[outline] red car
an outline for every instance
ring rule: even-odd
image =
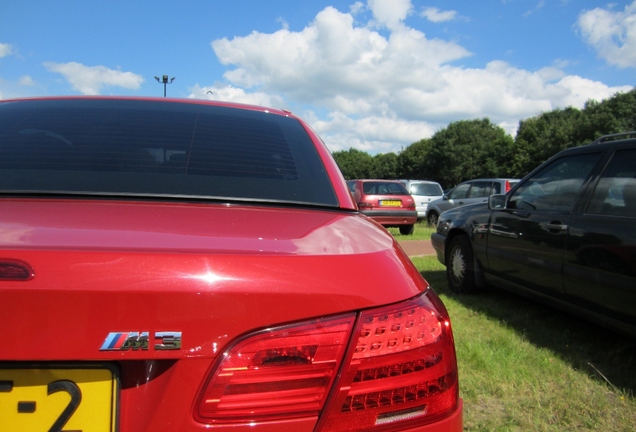
[[[230,430],[235,431],[462,431],[462,410],[453,337],[448,314],[440,300],[390,235],[360,213],[326,147],[304,122],[287,111],[193,100],[88,97],[11,100],[0,101],[0,326],[3,330],[0,358],[0,431],[62,431],[137,432]],[[350,268],[374,270],[351,273]]]
[[[379,223],[385,227],[398,227],[401,235],[409,235],[413,233],[414,229],[414,225],[417,221],[417,214],[415,200],[400,181],[394,180],[358,180],[347,180],[348,187],[354,198],[361,212]]]

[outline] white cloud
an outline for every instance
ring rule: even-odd
[[[313,106],[312,110],[303,115],[323,138],[331,150],[354,148],[375,152],[397,151],[420,139],[432,136],[435,131],[457,120],[488,117],[514,135],[519,120],[560,107],[570,106],[581,107],[589,99],[602,100],[619,91],[629,91],[631,87],[610,87],[602,83],[564,74],[562,61],[535,71],[524,70],[495,59],[482,68],[467,68],[458,63],[472,54],[455,42],[427,38],[423,32],[407,26],[404,21],[412,10],[411,1],[368,0],[367,6],[374,18],[367,23],[356,23],[353,15],[328,7],[319,12],[311,23],[298,32],[284,28],[270,34],[255,32],[245,36],[215,40],[210,44],[221,63],[231,68],[223,75],[227,83],[193,89],[191,97],[211,97],[206,91],[212,91],[222,99],[278,106]],[[351,10],[359,13],[362,7],[358,1]],[[278,95],[279,101],[268,95]]]
[[[429,21],[437,23],[455,20],[457,16],[457,12],[453,10],[449,11],[440,11],[438,8],[430,7],[422,10],[421,16],[426,17]]]
[[[363,2],[359,1],[358,1],[354,3],[354,4],[350,6],[350,10],[353,15],[355,15],[359,13],[365,9],[365,6]]]
[[[310,122],[315,131],[326,141],[331,151],[347,150],[352,147],[372,153],[396,152],[410,144],[434,133],[436,128],[425,121],[411,121],[402,119],[379,116],[371,116],[360,118],[353,118],[340,112],[332,112],[327,120],[320,120],[308,112],[302,117]]]
[[[138,89],[144,81],[142,77],[131,72],[124,72],[107,68],[103,66],[86,66],[76,62],[62,63],[47,62],[43,64],[49,71],[62,74],[74,89],[85,95],[98,95],[104,86],[122,87],[128,89]]]
[[[0,58],[1,58],[14,54],[14,49],[12,45],[4,43],[0,43]]]
[[[528,17],[533,14],[541,10],[545,5],[545,0],[539,0],[539,1],[535,6],[535,7],[527,11],[523,14],[524,17]]]
[[[218,84],[211,86],[201,86],[197,84],[190,91],[189,98],[216,100],[221,101],[271,107],[284,108],[284,102],[282,98],[265,93],[257,92],[248,93],[244,89],[224,84]]]
[[[21,86],[33,87],[35,85],[34,81],[31,76],[26,75],[19,78],[18,84]]]
[[[636,0],[630,5],[626,5],[623,11],[612,11],[612,4],[605,8],[596,8],[592,10],[583,12],[578,18],[577,25],[585,41],[595,49],[600,57],[604,59],[610,64],[623,68],[631,67],[636,69]]]
[[[427,39],[423,33],[413,29],[406,29],[392,33],[388,39],[367,28],[353,27],[353,17],[329,7],[319,13],[313,23],[298,33],[283,29],[271,34],[254,32],[247,36],[213,41],[211,45],[222,64],[237,66],[223,76],[236,86],[248,88],[260,88],[264,91],[284,95],[302,101],[321,99],[326,104],[336,103],[333,108],[341,108],[336,101],[344,97],[349,100],[360,98],[382,98],[395,89],[410,85],[432,88],[437,86],[435,69],[441,64],[453,61],[469,55],[468,51],[454,43]]]
[[[411,0],[367,0],[369,8],[370,8],[374,17],[379,23],[381,25],[391,30],[400,30],[403,26],[403,20],[405,19],[412,9]]]

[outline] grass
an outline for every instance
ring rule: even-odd
[[[431,227],[429,227],[427,221],[422,221],[415,225],[413,234],[409,235],[401,235],[399,232],[399,228],[388,228],[388,231],[398,240],[429,240],[431,235],[435,229]]]
[[[464,403],[464,426],[467,431],[634,431],[636,422],[636,342],[559,311],[502,291],[490,290],[478,295],[458,295],[450,292],[446,283],[445,268],[433,257],[415,257],[412,261],[446,304],[452,320],[458,358],[461,392]]]

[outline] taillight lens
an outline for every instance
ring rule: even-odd
[[[505,192],[506,194],[509,190],[510,192],[511,187],[510,183],[507,179],[505,182]]]
[[[435,294],[431,293],[397,305],[364,311],[357,318],[352,314],[269,329],[249,335],[228,347],[215,366],[197,401],[194,417],[200,422],[219,425],[245,424],[308,417],[321,417],[316,430],[322,432],[367,430],[380,431],[435,421],[453,412],[458,404],[457,367],[452,333],[446,310]]]
[[[412,423],[421,424],[436,420],[447,415],[457,407],[458,401],[457,369],[453,338],[446,310],[437,298],[424,295],[411,301],[390,307],[368,311],[361,314],[354,335],[354,346],[345,363],[345,370],[337,384],[336,392],[329,402],[321,419],[319,432],[364,430],[383,430],[388,428],[405,427]]]
[[[329,319],[324,319],[265,330],[238,341],[224,352],[199,399],[195,415],[198,421],[214,424],[226,424],[287,419],[318,415],[324,404],[347,347],[355,319],[354,313]]]

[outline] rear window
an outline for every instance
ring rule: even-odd
[[[364,194],[369,195],[409,195],[406,189],[401,183],[397,182],[368,181],[367,181],[365,181],[362,186]]]
[[[424,196],[443,196],[443,191],[440,185],[432,183],[415,183],[411,185],[411,194],[415,195]]]
[[[338,202],[323,164],[309,136],[297,119],[269,113],[228,107],[159,101],[87,99],[9,101],[0,105],[0,191],[16,193],[40,193],[221,199],[231,199],[314,204],[324,206],[337,206]]]

